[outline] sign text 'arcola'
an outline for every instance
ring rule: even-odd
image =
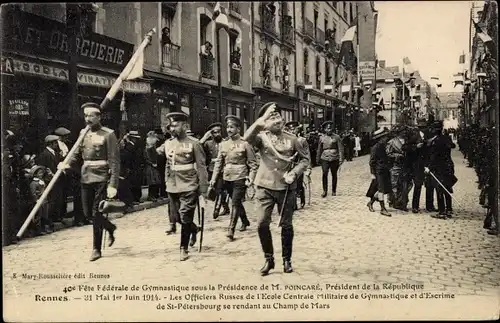
[[[69,81],[69,73],[67,69],[34,62],[17,59],[7,58],[2,58],[2,73],[12,75],[16,75],[21,74],[67,82]],[[116,78],[111,76],[99,75],[81,72],[78,72],[77,76],[78,84],[82,85],[106,88],[110,88],[116,80]],[[135,93],[151,93],[151,88],[150,83],[137,81],[124,81],[123,84],[125,91]]]
[[[29,54],[52,59],[57,59],[67,61],[69,57],[70,44],[66,25],[60,22],[19,10],[11,10],[9,14],[2,14],[2,18],[5,22],[2,34],[2,43],[6,52],[12,51],[22,54]],[[89,33],[86,35],[78,35],[76,41],[76,50],[78,62],[91,65],[122,70],[133,54],[134,46],[129,43],[103,35],[95,33]]]

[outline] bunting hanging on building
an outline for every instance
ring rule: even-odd
[[[344,35],[341,40],[341,47],[339,55],[337,64],[340,65],[340,64],[344,65],[348,69],[355,67],[356,66],[352,66],[354,61],[355,53],[353,44],[356,37],[357,29],[357,16],[352,22],[348,29]]]
[[[212,20],[215,21],[215,20],[221,13],[221,9],[220,2],[217,2],[215,5],[212,17]]]
[[[127,113],[126,110],[126,95],[125,91],[122,86],[122,98],[120,104],[120,110],[122,118],[122,121],[127,121],[128,119]]]
[[[483,43],[488,43],[492,41],[492,39],[487,33],[483,31],[481,27],[471,18],[472,22],[473,23],[476,30],[476,33]]]

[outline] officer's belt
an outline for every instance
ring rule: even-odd
[[[245,164],[241,164],[227,163],[224,168],[231,169],[240,169],[244,167],[246,168],[247,165]]]
[[[218,158],[213,158],[212,157],[211,162],[215,162],[217,159]]]
[[[195,165],[193,164],[180,164],[182,165],[177,164],[176,165],[172,165],[171,168],[174,171],[181,171],[195,169]]]
[[[88,166],[104,166],[108,165],[108,161],[106,160],[85,160],[83,163],[83,165]]]

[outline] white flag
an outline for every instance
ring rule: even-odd
[[[128,76],[124,79],[127,80],[133,80],[139,78],[141,78],[143,75],[144,56],[144,52],[141,52],[136,62]]]

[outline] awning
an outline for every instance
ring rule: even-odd
[[[371,85],[372,83],[372,81],[370,80],[366,80],[368,81],[363,81],[363,85]]]
[[[386,83],[393,83],[396,81],[392,78],[388,78],[383,81]]]
[[[189,80],[178,77],[172,76],[165,74],[157,72],[144,69],[144,76],[147,77],[152,78],[156,80],[161,80],[174,83],[183,85],[189,87],[194,87],[198,88],[211,89],[211,86],[208,84],[204,84],[202,83]]]

